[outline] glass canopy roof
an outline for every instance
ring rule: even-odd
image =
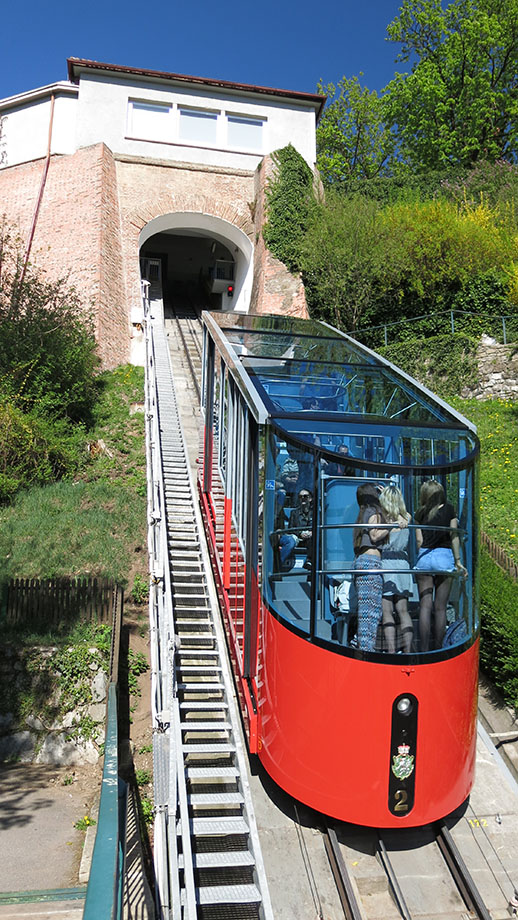
[[[416,381],[348,336],[321,322],[282,316],[239,316],[227,314],[209,314],[210,318],[216,323],[235,361],[241,365],[269,415],[277,419],[291,420],[286,426],[293,430],[300,427],[299,421],[325,417],[329,420],[361,418],[364,423],[378,420],[384,425],[395,424],[441,428],[469,429],[475,433],[473,425]]]

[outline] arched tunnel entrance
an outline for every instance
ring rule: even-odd
[[[164,313],[166,317],[173,307],[178,310],[185,306],[194,306],[200,309],[247,312],[250,300],[252,272],[252,243],[243,232],[227,221],[208,215],[192,213],[174,213],[156,218],[144,227],[140,235],[140,259],[141,277],[150,281],[157,300],[157,290],[161,290]]]

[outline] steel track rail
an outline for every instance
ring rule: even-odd
[[[196,391],[198,401],[199,403],[201,394],[199,380],[199,375],[192,356],[193,346],[199,364],[201,361],[201,349],[199,343],[199,336],[201,332],[201,324],[198,313],[193,307],[193,317],[185,316],[180,318],[178,312],[173,306],[172,310],[177,330],[181,340],[190,371],[192,380]],[[189,346],[182,324],[182,319],[187,321],[187,324],[190,335],[191,345]],[[194,329],[194,320],[197,319],[198,329]]]
[[[491,915],[484,903],[481,896],[445,822],[440,820],[434,827],[437,843],[468,909],[480,920],[491,920]]]
[[[437,845],[451,874],[458,891],[471,915],[479,920],[491,920],[491,914],[484,903],[480,893],[454,841],[445,821],[441,821],[432,826]],[[356,892],[356,888],[345,863],[335,828],[327,827],[324,836],[324,843],[346,920],[365,920],[366,916],[363,906]],[[408,907],[380,831],[376,831],[378,853],[378,857],[385,870],[395,903],[403,920],[412,920],[412,915]]]
[[[327,827],[324,834],[324,843],[339,896],[346,920],[364,920],[364,915],[359,904],[351,878],[342,855],[336,832],[333,827]]]
[[[409,911],[387,850],[379,831],[377,834],[378,848],[380,859],[387,875],[391,889],[399,911],[403,920],[413,920]]]
[[[244,755],[239,738],[239,718],[234,704],[232,677],[226,660],[223,630],[215,613],[217,600],[208,569],[209,559],[204,540],[177,406],[168,345],[161,317],[154,321],[145,298],[147,350],[146,415],[148,423],[148,505],[151,584],[150,607],[154,736],[155,850],[159,915],[174,920],[193,920],[204,917],[269,920],[273,918],[249,790]]]

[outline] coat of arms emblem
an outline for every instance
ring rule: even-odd
[[[393,756],[392,771],[394,775],[397,779],[403,780],[409,777],[412,773],[414,769],[414,756],[409,753],[410,749],[409,745],[405,744],[398,745],[398,754]]]

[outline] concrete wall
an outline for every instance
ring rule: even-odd
[[[254,170],[263,156],[291,142],[312,167],[316,158],[315,107],[297,100],[245,91],[241,92],[187,84],[176,84],[170,80],[153,80],[131,75],[85,72],[81,74],[79,85],[63,82],[0,100],[0,113],[5,119],[3,126],[3,166],[11,166],[46,155],[50,110],[50,95],[56,93],[52,153],[72,153],[78,149],[104,143],[116,154],[183,162],[242,170]],[[181,107],[194,111],[206,110],[214,114],[217,127],[215,139],[209,141],[188,141],[181,139],[180,112]],[[238,116],[263,121],[260,146],[232,145],[228,122],[228,116]],[[159,105],[165,114],[158,129],[139,129],[134,126],[133,102]]]

